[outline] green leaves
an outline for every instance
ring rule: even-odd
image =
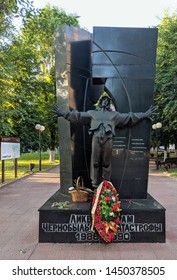
[[[2,2],[7,5],[7,9],[1,10],[0,17],[0,23],[3,22],[3,30],[0,31],[0,40],[6,43],[0,44],[0,110],[1,116],[0,135],[15,136],[21,138],[21,146],[24,152],[38,149],[38,138],[35,129],[35,124],[40,123],[46,127],[45,133],[43,133],[43,148],[46,149],[49,147],[55,148],[58,143],[58,138],[57,119],[52,118],[50,110],[56,102],[55,81],[54,44],[54,30],[60,25],[65,23],[67,24],[78,25],[77,16],[67,15],[63,10],[47,5],[44,9],[36,10],[31,5],[32,1],[28,0],[6,0]],[[22,27],[20,33],[14,33],[14,28],[12,20],[14,16],[18,16],[22,18]]]
[[[175,14],[169,16],[168,12],[165,12],[164,17],[161,23],[158,27],[159,32],[158,41],[157,55],[156,70],[155,93],[155,104],[159,109],[158,114],[154,120],[154,122],[161,121],[163,125],[160,134],[161,144],[166,145],[166,146],[173,143],[177,144],[177,125],[176,121],[177,117],[177,47],[176,43],[177,39],[177,15]]]

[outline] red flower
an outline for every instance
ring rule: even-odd
[[[104,224],[101,222],[95,225],[95,226],[97,230],[98,230],[104,227]]]
[[[100,213],[100,205],[98,205],[96,211],[96,213]]]
[[[105,197],[105,201],[109,201],[107,202],[111,201],[111,197]]]
[[[100,235],[103,239],[106,234],[105,230],[103,230],[100,232]]]
[[[96,216],[94,220],[95,224],[96,223],[100,221],[100,217]]]
[[[117,209],[117,205],[113,205],[112,210],[112,211],[116,211]]]
[[[120,204],[115,204],[114,206],[113,204],[112,211],[116,211],[120,208]]]
[[[106,239],[104,240],[107,242],[111,242],[114,238],[115,236],[113,232],[110,232]]]
[[[113,194],[117,194],[117,193],[116,189],[113,189],[112,192]]]
[[[118,218],[116,218],[115,221],[116,224],[120,224],[120,219]]]

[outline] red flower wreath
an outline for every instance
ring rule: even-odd
[[[106,242],[111,242],[115,237],[119,229],[120,219],[120,214],[121,210],[120,207],[121,203],[118,197],[119,196],[116,190],[112,184],[112,183],[108,181],[103,181],[100,185],[94,194],[94,196],[92,202],[92,231],[94,226],[102,239]]]

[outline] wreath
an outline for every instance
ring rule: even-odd
[[[92,232],[95,228],[102,239],[107,243],[113,241],[113,240],[118,232],[120,223],[121,201],[119,200],[119,196],[116,189],[114,187],[111,182],[107,181],[103,181],[99,186],[94,194],[92,202],[92,207],[91,211],[92,217],[92,229],[91,227]]]

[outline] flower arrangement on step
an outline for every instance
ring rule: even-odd
[[[91,212],[92,216],[92,227],[91,229],[93,232],[94,228],[95,228],[102,239],[106,242],[110,242],[114,240],[115,236],[118,232],[120,223],[121,201],[119,200],[119,196],[116,189],[114,187],[111,182],[107,181],[105,181],[100,184],[95,193],[92,202],[92,208]]]
[[[68,201],[64,201],[66,202],[54,202],[51,206],[51,207],[55,207],[59,209],[68,209],[70,206],[70,202]]]
[[[74,184],[73,184],[74,186],[69,188],[69,191],[68,191],[71,195],[73,203],[74,202],[87,202],[88,200],[88,196],[90,191],[91,192],[93,191],[87,188],[85,188],[83,179],[80,175],[78,178],[74,180]]]

